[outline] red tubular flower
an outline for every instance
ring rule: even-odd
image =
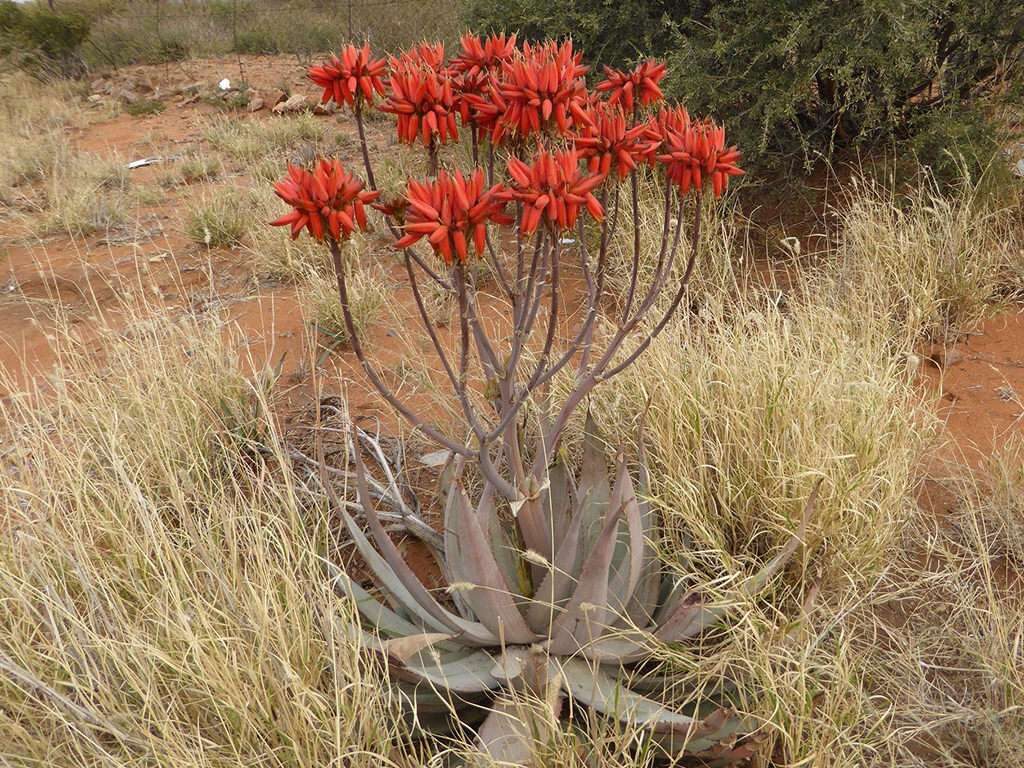
[[[604,66],[605,79],[596,86],[597,90],[608,94],[609,103],[614,104],[621,103],[626,111],[631,113],[636,103],[645,106],[662,99],[663,95],[659,85],[666,72],[666,66],[663,62],[645,61],[629,72]]]
[[[727,187],[730,176],[742,175],[743,171],[737,165],[741,157],[740,151],[734,146],[725,148],[725,129],[709,119],[698,123],[692,123],[683,131],[668,130],[664,136],[663,153],[657,156],[657,160],[665,165],[668,178],[678,186],[681,194],[686,194],[691,187],[700,188],[703,183],[710,182],[715,198],[720,197]]]
[[[512,218],[504,214],[505,202],[501,196],[503,188],[499,184],[486,189],[483,171],[478,170],[466,178],[458,171],[451,175],[442,171],[436,180],[424,182],[408,181],[406,197],[405,235],[396,242],[396,248],[408,248],[425,236],[436,253],[449,265],[456,259],[463,263],[467,260],[471,241],[477,256],[482,255],[486,244],[486,226],[489,221],[501,224],[511,224]]]
[[[524,45],[521,55],[503,63],[500,89],[500,102],[504,102],[499,134],[507,130],[524,137],[554,126],[561,135],[566,135],[573,123],[586,124],[589,119],[584,110],[587,92],[582,76],[589,69],[581,64],[582,54],[573,53],[571,40],[559,45],[550,43],[534,46]]]
[[[588,160],[589,170],[606,177],[613,168],[620,179],[625,178],[637,165],[652,155],[659,142],[650,138],[648,124],[640,123],[627,128],[626,116],[620,106],[601,103],[589,109],[591,124],[581,126],[579,134],[571,139],[582,156]]]
[[[429,43],[422,42],[403,52],[399,58],[391,57],[390,61],[392,68],[400,68],[410,65],[421,66],[438,73],[442,72],[445,68],[445,48],[442,42]]]
[[[492,35],[481,41],[480,37],[465,33],[461,38],[461,50],[459,55],[452,60],[451,65],[452,70],[461,74],[467,74],[473,77],[481,73],[488,73],[498,70],[503,62],[511,59],[516,51],[516,35],[507,36],[503,35]]]
[[[304,227],[315,239],[322,240],[326,235],[336,240],[346,240],[356,228],[366,231],[367,223],[364,204],[370,203],[377,198],[379,192],[363,191],[363,181],[348,173],[337,159],[321,159],[313,172],[296,166],[288,166],[288,177],[274,185],[275,194],[295,210],[272,222],[272,226],[290,226],[292,239],[296,239]]]
[[[345,46],[341,51],[339,56],[332,56],[324,65],[311,67],[308,71],[308,76],[314,83],[323,88],[322,103],[333,99],[337,105],[345,104],[352,105],[356,97],[360,95],[369,102],[373,102],[374,94],[384,95],[383,77],[387,66],[385,59],[372,59],[369,43],[360,48],[350,45]]]
[[[412,144],[419,136],[425,146],[429,146],[432,137],[437,137],[441,143],[459,140],[455,116],[457,108],[452,81],[446,72],[436,72],[427,68],[407,62],[393,72],[389,80],[391,93],[380,109],[397,115],[399,141]]]
[[[466,34],[461,37],[462,48],[459,55],[451,62],[450,69],[454,77],[454,84],[459,111],[463,124],[472,125],[478,136],[495,133],[495,126],[506,108],[503,99],[496,103],[494,97],[494,81],[500,72],[503,62],[509,61],[516,52],[516,36],[493,35],[483,40],[476,36]]]
[[[573,149],[554,153],[541,150],[536,155],[531,166],[515,158],[509,158],[508,168],[512,181],[510,188],[501,195],[508,199],[516,199],[524,203],[520,227],[524,235],[535,232],[542,218],[559,231],[574,227],[581,205],[595,218],[600,221],[603,217],[603,209],[592,192],[604,179],[600,174],[586,174],[580,170],[579,154]]]

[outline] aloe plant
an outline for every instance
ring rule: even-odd
[[[432,530],[405,497],[378,441],[354,427],[349,454],[356,468],[332,469],[355,481],[357,501],[338,499],[321,456],[315,461],[334,507],[383,594],[378,598],[329,562],[336,588],[356,603],[363,618],[362,642],[385,660],[414,724],[432,729],[471,723],[484,713],[476,735],[481,748],[503,762],[530,763],[553,730],[565,702],[644,727],[671,752],[710,755],[729,762],[749,755],[748,724],[725,706],[702,705],[690,713],[679,712],[649,697],[649,685],[627,685],[626,668],[649,660],[654,644],[683,642],[727,616],[727,608],[709,603],[664,568],[654,549],[660,534],[642,448],[631,471],[622,449],[610,467],[594,422],[588,415],[579,473],[572,472],[559,451],[566,430],[595,388],[634,363],[683,306],[699,252],[705,196],[718,199],[740,170],[740,151],[726,143],[724,126],[660,103],[664,66],[647,61],[629,73],[612,71],[594,93],[587,90],[582,56],[569,41],[517,45],[515,38],[464,39],[462,53],[446,65],[443,45],[421,45],[386,62],[352,46],[309,74],[329,98],[352,106],[368,188],[337,160],[323,159],[312,170],[293,167],[274,190],[292,209],[273,223],[324,241],[331,252],[351,350],[378,395],[416,430],[446,451],[444,532]],[[352,316],[343,248],[355,231],[370,229],[369,206],[382,212],[402,258],[420,321],[452,390],[461,425],[431,422],[388,385],[369,355]],[[385,200],[376,186],[362,109],[386,93],[382,111],[395,115],[399,141],[424,147],[432,177],[407,181],[403,195]],[[448,599],[428,589],[403,559],[385,524],[419,536],[434,553],[448,582]],[[627,188],[633,229],[627,292],[609,301],[609,273],[622,189]],[[498,297],[509,307],[510,333],[500,337],[480,315],[473,259],[487,264]],[[430,281],[458,307],[458,322],[449,339],[427,312],[419,281]],[[814,493],[795,536],[742,587],[752,595],[785,565],[802,541]],[[638,212],[641,182],[662,198],[660,238],[648,244]],[[470,135],[472,168],[463,173],[446,147],[459,139],[458,124]],[[564,275],[571,268],[584,286],[575,312],[566,303]],[[467,462],[484,482],[472,501],[462,477]],[[529,403],[539,426],[528,446],[521,421]],[[571,383],[565,398],[554,398],[551,383],[561,376]],[[385,478],[380,479],[364,467],[364,446]],[[561,342],[567,316],[578,326]]]
[[[486,482],[474,508],[459,477],[461,460],[455,459],[446,482],[443,543],[432,542],[453,598],[448,605],[428,590],[402,557],[385,529],[378,503],[403,503],[389,471],[390,492],[368,472],[355,442],[352,451],[358,507],[369,528],[369,538],[345,505],[330,493],[352,539],[384,594],[384,600],[373,595],[336,567],[331,568],[336,589],[355,602],[364,622],[360,640],[386,663],[412,721],[421,728],[443,731],[486,715],[476,732],[479,747],[500,762],[530,765],[545,740],[553,737],[553,727],[566,701],[650,730],[651,738],[673,753],[713,757],[720,765],[749,757],[755,744],[739,740],[753,725],[721,703],[702,702],[699,715],[680,712],[646,695],[655,687],[649,679],[630,689],[623,671],[650,659],[656,643],[682,643],[728,617],[730,607],[706,603],[699,592],[686,589],[672,570],[665,568],[654,550],[660,528],[650,501],[649,479],[641,449],[636,487],[622,452],[610,472],[597,426],[588,413],[579,473],[573,475],[562,458],[554,460],[538,500],[552,544],[548,552],[523,549],[522,516],[501,513],[495,488]],[[753,597],[783,568],[803,542],[816,503],[817,485],[807,502],[797,531],[770,561],[743,583],[742,593]],[[361,433],[374,450],[370,452],[383,467],[384,456],[372,439]]]

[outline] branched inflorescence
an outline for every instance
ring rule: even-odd
[[[750,748],[735,741],[750,725],[724,706],[702,714],[673,712],[620,682],[621,668],[648,658],[650,641],[679,642],[724,616],[663,571],[654,555],[655,514],[645,499],[647,470],[640,455],[638,494],[621,450],[612,475],[589,417],[583,465],[575,481],[558,450],[568,423],[596,386],[632,364],[666,326],[682,302],[699,253],[703,191],[722,196],[731,177],[741,174],[738,149],[725,145],[725,129],[709,119],[693,120],[684,108],[662,104],[663,64],[646,61],[631,71],[609,70],[593,92],[583,81],[587,68],[570,41],[518,45],[514,36],[465,37],[459,54],[446,64],[444,46],[422,44],[387,61],[372,58],[369,48],[349,47],[309,74],[327,98],[353,107],[369,191],[336,161],[323,160],[312,172],[294,168],[274,190],[293,210],[274,223],[325,241],[334,259],[341,305],[353,352],[379,394],[416,428],[450,452],[443,547],[418,529],[435,550],[453,592],[450,606],[425,589],[383,529],[374,498],[406,513],[400,492],[386,493],[364,466],[357,439],[351,444],[360,509],[370,529],[372,544],[341,501],[334,505],[391,605],[380,602],[337,570],[336,586],[355,601],[374,632],[365,635],[366,644],[383,654],[421,727],[490,701],[478,738],[481,746],[500,759],[526,763],[547,727],[517,708],[509,693],[531,693],[547,703],[552,719],[566,698],[598,712],[640,721],[668,749],[739,760]],[[461,438],[425,418],[386,385],[364,349],[352,317],[342,246],[354,231],[368,228],[365,205],[382,211],[402,256],[419,315],[465,420]],[[363,122],[363,106],[384,95],[381,110],[395,115],[399,140],[427,148],[432,178],[408,181],[400,200],[378,201]],[[628,293],[612,318],[607,316],[608,271],[621,184],[632,194],[634,238]],[[499,341],[478,314],[478,288],[468,262],[485,259],[509,308],[509,333]],[[447,349],[425,305],[419,284],[429,279],[457,301],[459,322],[454,352]],[[637,191],[641,182],[661,189],[661,239],[642,255]],[[559,341],[559,320],[565,315],[563,261],[571,261],[585,288],[575,328]],[[472,139],[472,170],[442,167],[441,147],[459,140],[461,126]],[[800,542],[799,534],[745,586],[751,593],[781,569]],[[459,477],[467,460],[479,468],[485,487],[472,504]],[[548,390],[563,370],[572,374],[568,395],[556,403]],[[540,424],[527,446],[520,417],[529,402]],[[484,378],[483,405],[468,380],[475,364]],[[595,333],[602,316],[612,321],[602,334]]]

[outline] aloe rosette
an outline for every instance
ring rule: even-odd
[[[386,662],[411,719],[422,728],[441,732],[483,719],[477,730],[479,747],[502,762],[529,764],[566,703],[649,729],[651,738],[673,754],[686,753],[732,763],[750,756],[754,746],[742,740],[755,726],[724,704],[703,702],[694,712],[680,712],[647,695],[656,685],[642,679],[631,689],[623,670],[649,660],[657,643],[683,643],[727,618],[730,608],[708,603],[663,566],[654,549],[660,525],[649,501],[649,482],[642,451],[636,486],[621,453],[610,472],[596,424],[588,414],[580,471],[574,475],[560,458],[550,468],[540,498],[552,545],[550,554],[522,549],[517,516],[501,514],[495,489],[486,483],[474,507],[460,479],[457,463],[448,473],[443,542],[438,559],[454,598],[449,605],[435,597],[404,560],[384,528],[368,483],[374,482],[357,450],[353,451],[358,501],[368,523],[369,537],[342,504],[336,508],[386,599],[377,598],[338,569],[332,569],[337,589],[355,602],[363,619],[362,642]],[[804,540],[818,493],[814,488],[797,531],[766,565],[746,580],[741,590],[752,597],[782,570]],[[523,693],[532,694],[534,705],[522,705]]]

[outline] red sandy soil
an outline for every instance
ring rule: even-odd
[[[973,463],[1001,447],[1009,438],[1024,436],[1024,312],[1014,309],[989,319],[978,330],[948,349],[932,351],[932,357],[937,365],[928,360],[926,378],[939,395],[938,411],[964,460]]]
[[[36,238],[17,215],[0,221],[0,257],[0,366],[14,372],[22,385],[45,376],[55,362],[50,340],[53,301],[61,303],[83,336],[88,339],[98,312],[117,314],[121,300],[119,284],[143,285],[155,303],[185,309],[222,309],[237,323],[256,364],[275,364],[284,356],[285,381],[304,397],[311,395],[309,371],[317,355],[308,343],[309,329],[292,288],[280,285],[256,285],[242,250],[212,249],[190,242],[182,231],[189,203],[225,184],[252,185],[243,172],[211,183],[184,185],[168,191],[162,202],[139,209],[138,218],[110,245],[110,232],[76,239],[63,235]],[[1011,311],[991,320],[923,375],[939,395],[938,409],[965,455],[988,453],[1013,433],[1021,433],[1024,417],[1024,315]],[[221,110],[202,101],[179,106],[179,97],[165,95],[166,111],[142,118],[123,115],[75,131],[71,138],[77,150],[128,160],[154,155],[173,156],[203,145],[203,125]],[[197,80],[210,87],[223,77],[239,79],[239,60],[230,58],[123,70],[115,76],[127,83],[145,77],[164,93]],[[278,89],[315,96],[300,63],[291,57],[243,57],[244,79],[269,102]],[[373,347],[385,350],[380,361],[390,371],[415,350],[390,342],[414,320],[414,309],[398,268],[394,269],[393,320],[372,328]],[[369,392],[349,353],[336,351],[325,364],[331,388],[342,382],[355,412],[385,413]],[[132,183],[151,184],[172,166],[159,164],[131,171]],[[371,143],[379,154],[394,145],[389,129],[371,124]],[[332,130],[356,134],[350,116],[319,117],[332,123]],[[257,113],[231,112],[231,120],[280,120],[266,109]],[[359,168],[353,149],[341,158]],[[426,338],[411,342],[427,353]]]

